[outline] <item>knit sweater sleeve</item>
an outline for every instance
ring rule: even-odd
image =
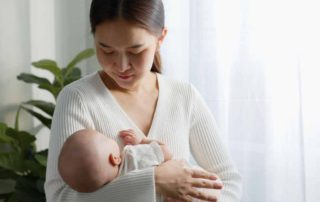
[[[219,136],[217,126],[214,118],[209,108],[206,104],[204,100],[198,91],[192,86],[191,89],[192,98],[191,121],[189,139],[190,137],[190,145],[192,154],[199,165],[206,170],[214,173],[218,175],[222,182],[224,186],[223,190],[221,191],[220,200],[218,201],[225,202],[234,202],[239,201],[241,194],[241,178],[223,142]]]
[[[71,202],[97,202],[110,201],[115,202],[130,201],[135,202],[148,201],[155,202],[155,197],[154,168],[148,168],[131,172],[118,178],[94,192],[90,193],[80,193],[70,188],[62,179],[57,168],[58,157],[63,144],[67,137],[74,133],[75,131],[86,128],[90,128],[95,129],[89,112],[83,101],[82,95],[74,89],[65,87],[59,95],[52,122],[47,169],[46,175],[45,190],[47,202],[62,202],[66,201]]]

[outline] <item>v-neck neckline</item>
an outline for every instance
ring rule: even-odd
[[[155,72],[158,88],[158,97],[156,103],[155,111],[154,111],[150,127],[147,134],[144,133],[137,125],[132,119],[125,111],[116,98],[104,83],[101,77],[100,76],[99,72],[97,72],[97,76],[99,77],[99,80],[102,85],[106,90],[107,93],[111,99],[112,102],[116,107],[121,114],[130,124],[134,129],[144,137],[150,138],[152,136],[158,117],[159,112],[160,114],[160,109],[159,109],[162,102],[161,100],[162,96],[161,97],[162,92],[161,79],[159,74]]]

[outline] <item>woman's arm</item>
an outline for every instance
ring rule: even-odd
[[[149,201],[154,202],[156,194],[155,189],[154,172],[154,168],[145,169],[132,172],[118,178],[112,182],[93,193],[80,193],[75,191],[65,184],[58,172],[57,166],[59,153],[65,140],[76,131],[86,128],[95,129],[89,112],[84,104],[80,95],[76,90],[66,87],[60,94],[58,99],[53,118],[50,141],[45,187],[46,198],[48,202],[62,202],[66,201],[71,202],[95,202],[110,201],[115,202],[130,201],[134,202]]]
[[[241,195],[241,178],[227,150],[218,133],[217,126],[214,118],[208,107],[199,92],[192,86],[193,101],[193,107],[191,113],[191,119],[190,132],[189,136],[190,140],[191,151],[195,159],[200,166],[206,170],[217,174],[221,180],[224,186],[221,192],[220,200],[224,202],[235,202],[239,200]]]
[[[165,162],[156,167],[155,172],[155,180],[157,193],[159,193],[166,197],[167,201],[171,198],[170,200],[182,202],[186,201],[190,201],[192,197],[208,201],[216,202],[216,197],[211,196],[211,193],[207,193],[202,190],[197,189],[194,187],[198,187],[219,189],[223,188],[221,184],[216,182],[217,176],[211,174],[204,170],[194,169],[190,168],[185,162],[181,161],[174,160],[170,160],[172,155],[167,146],[163,143],[159,141],[145,138],[140,138],[136,135],[132,129],[119,131],[119,135],[124,145],[136,145],[136,151],[133,153],[137,155],[144,153],[145,151],[149,155],[153,152],[147,151],[145,147],[140,147],[139,144],[149,144],[149,148],[153,148],[156,150],[153,150],[155,154],[159,152],[163,153],[162,154],[158,161],[162,161],[164,155]],[[152,144],[156,144],[158,146],[153,147]],[[142,150],[139,152],[138,147]],[[163,151],[159,151],[160,148]]]

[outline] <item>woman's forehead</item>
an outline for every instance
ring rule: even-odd
[[[142,44],[147,45],[155,41],[156,37],[145,29],[131,23],[121,21],[104,22],[96,27],[95,38],[96,42],[103,46],[107,47],[126,48],[133,48]]]

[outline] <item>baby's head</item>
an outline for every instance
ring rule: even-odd
[[[87,129],[83,129],[72,134],[65,142],[61,150],[58,162],[58,169],[61,176],[68,185],[75,190],[81,192],[90,192],[95,191],[102,186],[112,180],[118,175],[119,167],[121,162],[119,145],[115,141],[96,131]]]

